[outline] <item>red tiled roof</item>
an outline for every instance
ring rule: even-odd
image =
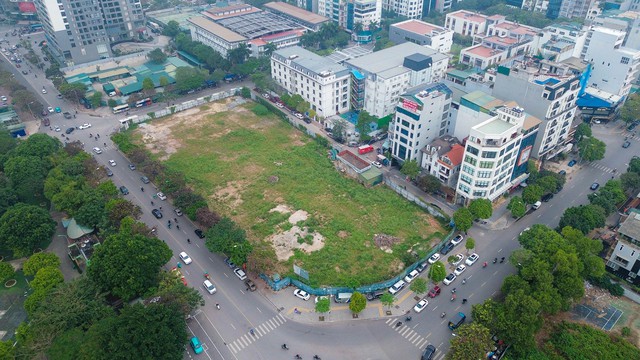
[[[462,19],[474,22],[483,22],[487,20],[487,16],[477,13],[470,12],[465,10],[461,10],[447,14],[447,16],[451,16]]]
[[[455,145],[452,145],[451,149],[446,155],[450,160],[452,162],[453,166],[457,166],[461,164],[463,157],[465,149],[462,145],[458,144],[453,144]]]
[[[447,29],[438,26],[421,21],[417,20],[408,20],[406,21],[390,25],[404,30],[405,30],[424,35],[431,35],[435,31],[443,31]]]
[[[488,58],[496,55],[502,51],[497,50],[481,45],[476,45],[476,46],[469,48],[468,48],[461,50],[465,53],[468,53],[479,57]]]
[[[484,41],[506,45],[511,45],[515,44],[519,41],[518,40],[513,38],[507,37],[490,36],[482,40]]]
[[[338,156],[360,170],[364,169],[372,165],[369,162],[365,161],[353,153],[348,150],[344,150],[339,153],[338,152]]]

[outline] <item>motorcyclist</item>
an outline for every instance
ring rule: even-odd
[[[442,318],[444,318],[446,316],[446,312],[442,312],[441,317]]]
[[[217,302],[216,304],[216,308],[219,310],[220,310],[220,306]]]

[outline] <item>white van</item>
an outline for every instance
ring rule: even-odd
[[[535,202],[532,206],[533,210],[536,210],[540,208],[542,204],[542,202],[540,201]]]
[[[401,280],[400,280],[397,282],[391,287],[387,290],[393,295],[394,295],[404,288],[406,284],[405,281]]]
[[[352,296],[352,293],[339,293],[335,296],[334,301],[337,303],[349,303]]]
[[[203,286],[210,294],[214,294],[216,292],[216,288],[214,284],[208,280],[206,280],[203,282]]]

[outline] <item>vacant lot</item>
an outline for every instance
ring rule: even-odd
[[[207,198],[212,209],[229,216],[246,229],[251,240],[270,242],[281,265],[272,271],[291,275],[293,262],[310,272],[310,282],[315,285],[365,284],[390,278],[407,264],[416,261],[410,250],[424,256],[434,238],[441,239],[444,230],[437,221],[417,207],[407,202],[383,186],[367,189],[337,172],[324,149],[298,131],[271,115],[258,118],[251,110],[253,103],[236,106],[234,99],[181,113],[140,126],[135,137],[171,167],[184,173],[192,187]]]

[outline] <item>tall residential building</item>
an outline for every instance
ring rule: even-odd
[[[456,203],[467,205],[471,200],[481,198],[493,201],[510,189],[514,184],[512,180],[512,173],[517,162],[522,136],[522,129],[526,116],[524,109],[517,107],[510,108],[506,106],[497,110],[497,115],[479,124],[472,127],[466,142],[465,150],[459,178],[456,190]]]
[[[567,18],[570,19],[574,18],[581,19],[585,19],[592,4],[596,0],[562,0],[560,8],[559,17]]]
[[[589,80],[589,85],[602,90],[606,92],[624,97],[628,95],[631,89],[631,85],[638,75],[638,69],[640,65],[640,50],[636,50],[622,46],[625,38],[626,32],[602,27],[593,27],[589,31],[583,52],[583,59],[591,64],[591,74]]]
[[[402,95],[396,109],[395,115],[389,126],[389,138],[392,157],[402,162],[412,160],[421,161],[421,149],[439,137],[446,133],[448,118],[448,113],[451,102],[451,90],[441,83],[417,87]]]
[[[390,11],[400,16],[410,19],[419,19],[422,17],[423,9],[423,0],[382,0],[382,9],[386,11]]]
[[[328,59],[297,46],[276,50],[271,57],[271,75],[274,80],[291,94],[297,94],[310,103],[311,107],[319,116],[326,117],[331,115],[343,113],[349,110],[350,74],[348,69]]]
[[[350,31],[354,29],[354,25],[358,23],[362,24],[365,30],[373,22],[380,24],[382,9],[382,0],[318,0],[318,14],[327,17],[342,27]]]
[[[408,20],[389,25],[389,39],[395,44],[400,44],[406,42],[412,42],[421,45],[427,46],[442,53],[446,53],[450,52],[453,42],[453,31],[439,26],[418,20]]]
[[[387,115],[394,113],[400,97],[409,89],[422,84],[427,84],[439,81],[444,77],[448,64],[448,57],[430,48],[408,42],[356,58],[345,61],[343,65],[352,70],[352,110],[365,110],[372,115],[381,118]]]
[[[45,35],[49,48],[62,64],[69,65],[84,63],[110,57],[112,55],[110,46],[112,42],[133,39],[139,31],[144,28],[144,14],[139,0],[113,0],[91,1],[57,0],[36,0],[35,3],[39,18],[42,22]]]
[[[572,128],[572,123],[576,114],[576,102],[586,68],[572,63],[557,63],[544,60],[540,61],[528,58],[521,62],[514,62],[511,68],[503,67],[498,67],[493,94],[497,98],[513,100],[525,108],[528,113],[536,117],[542,121],[535,145],[532,150],[531,155],[539,159],[550,159],[566,149],[566,144],[571,140]]]

